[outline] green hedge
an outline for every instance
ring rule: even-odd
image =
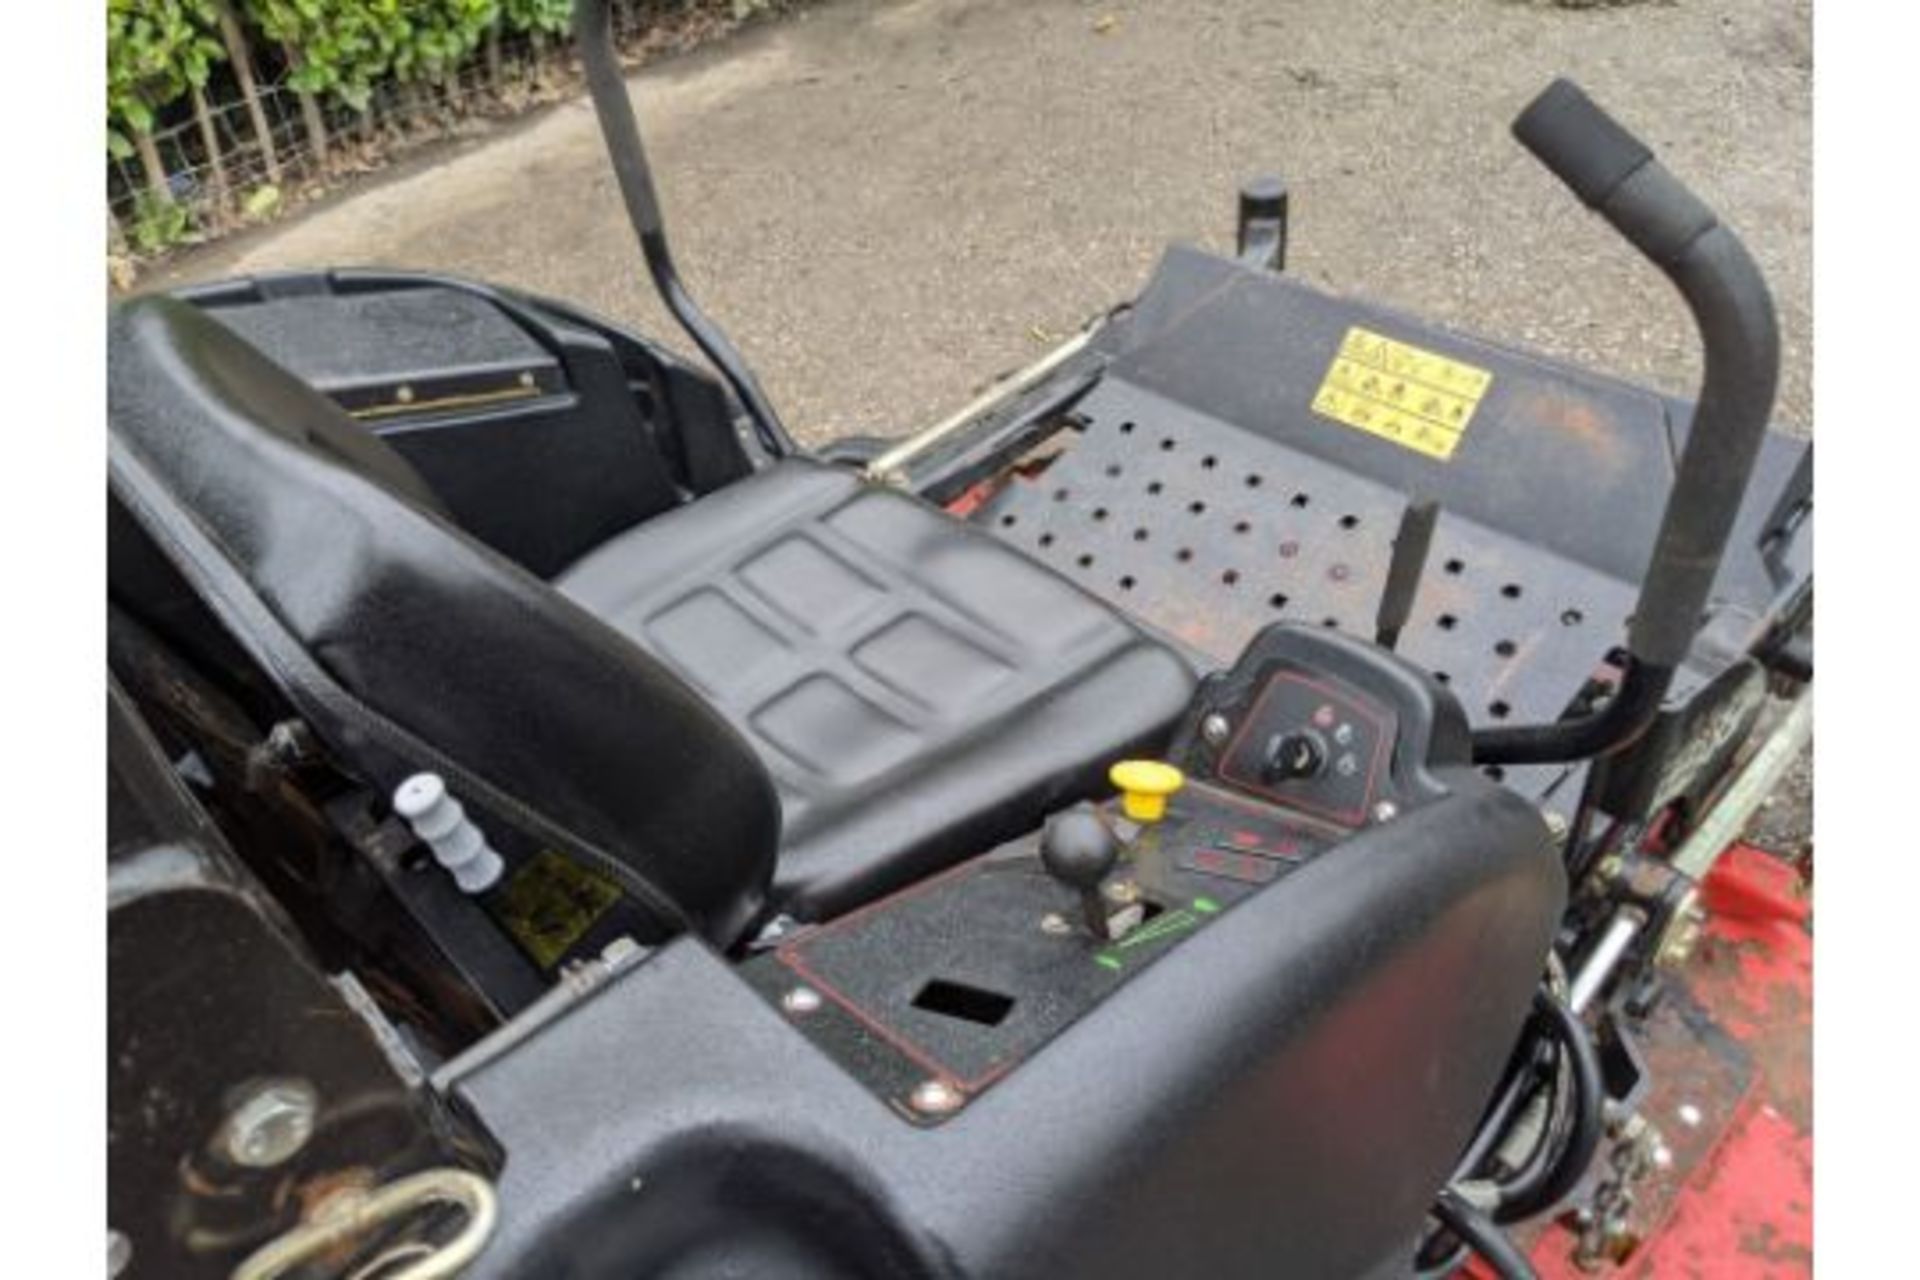
[[[289,82],[306,91],[332,95],[362,110],[374,85],[385,78],[407,81],[440,78],[463,62],[496,25],[515,32],[561,33],[568,25],[572,5],[566,0],[108,0],[108,100],[109,144],[116,154],[128,154],[132,139],[151,130],[158,112],[206,83],[212,65],[230,56],[223,44],[222,16],[235,21],[247,35],[277,44],[296,60]]]
[[[518,37],[537,86],[570,21],[572,0],[108,0],[106,147],[110,164],[110,232],[121,241],[116,254],[154,252],[193,233],[217,231],[238,213],[248,217],[278,202],[288,147],[299,151],[302,177],[325,176],[342,127],[376,137],[371,114],[376,102],[409,104],[409,119],[461,113],[471,106],[462,93],[478,83],[492,90],[483,109],[516,109],[528,100],[503,69],[502,36]],[[614,0],[629,33],[659,19],[665,10],[717,10],[735,19],[768,6],[767,0]],[[192,175],[169,174],[162,142]],[[192,209],[180,207],[190,187]],[[262,80],[284,88],[261,90]]]

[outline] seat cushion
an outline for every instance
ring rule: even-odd
[[[1193,674],[1184,661],[1065,579],[985,534],[909,496],[867,484],[845,469],[791,459],[608,542],[560,577],[559,589],[678,671],[728,717],[760,752],[781,796],[784,828],[771,901],[801,919],[825,918],[1035,826],[1052,807],[1103,789],[1105,766],[1124,753],[1157,747],[1192,692]]]

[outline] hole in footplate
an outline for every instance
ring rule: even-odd
[[[1016,1000],[1011,996],[962,983],[939,979],[928,982],[911,1001],[912,1006],[941,1016],[986,1026],[998,1026],[1013,1009]]]

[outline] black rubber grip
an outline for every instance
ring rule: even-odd
[[[1549,763],[1609,753],[1633,743],[1656,715],[1675,671],[1691,650],[1768,424],[1778,375],[1778,330],[1771,296],[1756,263],[1735,235],[1637,140],[1566,79],[1551,83],[1516,119],[1512,132],[1524,146],[1671,280],[1688,303],[1703,341],[1704,371],[1689,437],[1679,459],[1627,637],[1632,663],[1616,697],[1597,715],[1547,725],[1486,727],[1474,734],[1474,756],[1478,763]]]
[[[1511,129],[1516,139],[1577,194],[1588,207],[1599,208],[1626,179],[1654,158],[1651,150],[1598,106],[1572,80],[1556,78],[1517,117]]]

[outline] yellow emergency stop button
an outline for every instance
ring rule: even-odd
[[[1110,782],[1122,792],[1122,805],[1125,815],[1136,822],[1149,823],[1157,822],[1165,816],[1168,798],[1181,789],[1185,781],[1182,771],[1176,767],[1161,761],[1136,759],[1117,762],[1109,771]]]

